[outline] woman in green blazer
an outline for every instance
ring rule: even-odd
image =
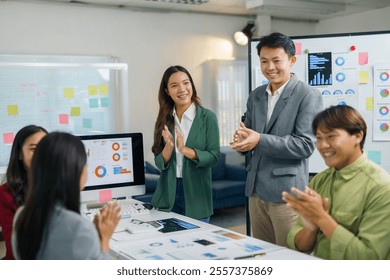
[[[160,86],[158,97],[159,101],[159,113],[155,124],[154,139],[152,150],[155,156],[155,162],[161,173],[152,201],[154,207],[164,211],[171,211],[208,222],[210,217],[213,213],[212,194],[212,178],[211,169],[217,162],[220,153],[218,124],[215,114],[209,110],[202,107],[190,73],[183,66],[171,66],[164,72]]]

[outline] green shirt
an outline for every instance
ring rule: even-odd
[[[323,197],[328,197],[330,201],[329,210],[331,216],[335,219],[338,224],[336,229],[329,240],[323,235],[321,231],[318,232],[314,249],[314,255],[324,259],[390,259],[390,175],[382,168],[371,161],[364,154],[353,163],[340,170],[329,168],[313,178],[309,185],[313,189]],[[288,237],[288,243],[289,247],[296,249],[294,241],[296,234],[304,227],[299,218],[296,223],[290,231]]]

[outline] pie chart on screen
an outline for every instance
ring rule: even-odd
[[[114,153],[112,157],[113,160],[115,161],[119,161],[120,159],[120,154],[118,153]]]
[[[107,171],[105,167],[101,165],[100,165],[96,167],[95,170],[95,175],[99,178],[103,178],[107,173]]]
[[[112,145],[112,149],[116,151],[119,150],[120,146],[120,144],[116,142],[115,141]]]

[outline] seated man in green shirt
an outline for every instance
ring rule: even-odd
[[[359,112],[349,106],[332,106],[317,115],[312,124],[312,128],[317,138],[316,146],[322,157],[329,168],[314,177],[304,192],[292,188],[291,193],[283,192],[282,196],[288,207],[294,210],[300,216],[288,234],[288,246],[300,251],[309,253],[313,251],[315,256],[325,259],[390,259],[390,175],[385,170],[368,159],[363,152],[363,147],[366,135],[366,124]]]

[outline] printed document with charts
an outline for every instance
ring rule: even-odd
[[[153,234],[143,234],[141,238],[134,237],[134,235],[123,233],[118,233],[114,234],[113,239],[118,241],[115,250],[118,254],[118,258],[133,259],[158,260],[167,259],[182,259],[186,260],[195,259],[239,259],[248,258],[279,249],[279,246],[256,239],[227,230],[218,228],[204,229],[190,223],[175,218],[171,218],[157,221],[165,226]]]

